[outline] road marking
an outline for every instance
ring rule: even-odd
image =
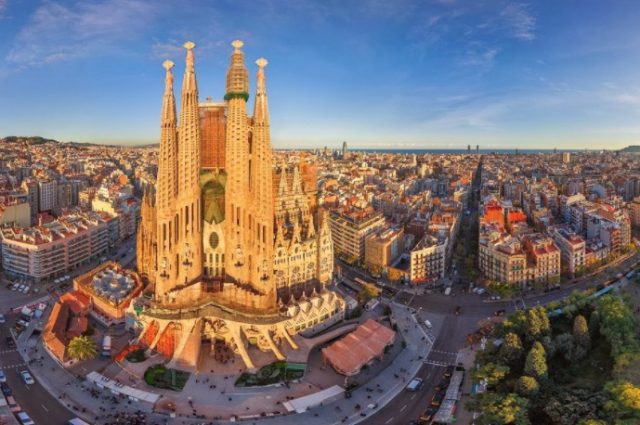
[[[441,367],[453,366],[453,364],[442,362],[435,361],[429,360],[427,360],[422,363],[434,366]]]
[[[418,394],[413,394],[410,399],[413,400],[416,396]]]
[[[394,417],[393,417],[389,419],[384,423],[387,424],[388,424],[394,420]]]
[[[404,406],[403,404],[403,406],[400,410],[400,412],[404,411],[407,407],[406,403]]]
[[[41,404],[41,406],[44,410],[48,412],[49,411],[45,406]]]

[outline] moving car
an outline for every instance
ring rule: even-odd
[[[8,348],[10,349],[14,349],[16,346],[14,339],[13,340],[12,336],[7,336],[5,340]]]
[[[455,315],[460,315],[462,311],[461,307],[460,306],[456,306],[455,311]]]
[[[422,388],[423,382],[424,381],[420,378],[413,378],[409,383],[406,388],[409,391],[418,391]]]
[[[30,385],[34,384],[35,382],[33,378],[30,373],[26,370],[23,370],[19,372],[20,375],[25,384]]]

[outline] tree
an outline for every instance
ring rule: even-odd
[[[379,296],[381,291],[374,285],[369,283],[366,283],[362,285],[361,289],[358,294],[358,298],[361,303],[366,303],[370,300]]]
[[[550,335],[545,335],[540,341],[544,348],[548,359],[554,356],[556,352],[556,346],[554,341]]]
[[[580,425],[607,425],[607,423],[605,421],[597,419],[583,419],[577,424]]]
[[[562,355],[565,360],[570,361],[573,359],[574,353],[574,347],[575,347],[573,335],[568,333],[564,333],[559,335],[555,339],[555,345],[557,354]]]
[[[598,301],[596,307],[600,322],[600,332],[608,341],[612,347],[612,352],[615,357],[623,353],[636,350],[639,346],[636,337],[636,322],[632,312],[622,299],[618,296],[608,294],[601,297]]]
[[[542,307],[535,307],[527,311],[526,320],[525,335],[529,341],[535,341],[550,332],[550,324],[546,310]]]
[[[527,415],[528,406],[528,402],[525,398],[521,397],[514,393],[503,395],[489,392],[483,394],[480,401],[480,411],[482,415],[477,422],[480,425],[507,425],[511,424],[518,425],[531,425]]]
[[[476,380],[482,380],[486,381],[488,387],[493,387],[500,381],[509,373],[510,367],[501,364],[489,362],[483,365],[478,369],[473,372],[473,375]]]
[[[523,376],[518,379],[516,386],[516,390],[521,396],[529,398],[533,396],[538,393],[539,389],[539,385],[536,379],[532,377],[528,376]]]
[[[533,377],[537,379],[544,378],[546,377],[548,371],[548,367],[546,361],[546,354],[544,348],[541,343],[536,341],[533,345],[527,356],[525,363],[524,370],[525,374]]]
[[[575,343],[583,348],[588,351],[591,346],[591,339],[586,319],[583,315],[577,315],[574,320],[573,331],[573,335]]]
[[[523,352],[523,347],[521,341],[519,337],[516,333],[510,332],[505,335],[503,344],[500,348],[499,353],[500,358],[506,363],[509,364],[513,363],[521,357]]]
[[[69,343],[67,350],[69,356],[74,359],[82,361],[83,360],[87,360],[95,357],[97,353],[96,343],[88,336],[77,336],[72,339]]]
[[[640,387],[637,386],[627,381],[615,381],[608,383],[605,387],[605,389],[609,394],[611,398],[606,406],[608,410],[612,412],[616,418],[632,419],[636,419],[640,420]]]
[[[595,338],[599,336],[600,321],[599,318],[597,311],[593,311],[590,316],[588,325],[591,338]]]

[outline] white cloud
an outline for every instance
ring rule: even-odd
[[[523,3],[509,3],[501,14],[502,18],[505,19],[505,23],[509,28],[513,37],[517,39],[529,41],[534,40],[536,36],[535,33],[536,19],[530,11],[528,5]]]
[[[135,40],[139,33],[147,28],[155,16],[158,5],[140,0],[107,0],[97,3],[80,1],[68,6],[55,2],[45,2],[35,10],[25,25],[18,33],[6,58],[8,62],[22,66],[30,66],[47,64],[114,50],[126,50],[126,42]]]
[[[636,94],[630,93],[626,92],[628,93],[620,93],[613,97],[615,102],[624,104],[640,106],[640,94]]]

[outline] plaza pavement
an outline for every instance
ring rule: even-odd
[[[399,329],[398,346],[402,337],[407,343],[406,348],[402,350],[377,374],[371,372],[368,382],[353,391],[350,399],[340,399],[312,409],[303,414],[277,415],[270,418],[260,417],[260,412],[271,414],[275,411],[286,412],[281,404],[286,398],[309,394],[310,384],[315,392],[334,384],[341,384],[344,378],[334,373],[329,383],[324,377],[319,384],[311,384],[305,380],[299,384],[292,384],[289,389],[283,386],[263,388],[234,388],[233,383],[239,370],[237,362],[226,365],[215,363],[205,366],[219,369],[226,366],[229,373],[227,380],[223,370],[217,370],[220,381],[214,385],[210,375],[193,377],[181,393],[153,390],[163,394],[163,401],[186,399],[194,404],[187,410],[181,409],[173,419],[166,415],[150,414],[149,423],[166,424],[203,423],[203,419],[193,416],[205,415],[207,424],[216,415],[215,423],[226,423],[233,414],[252,423],[258,421],[276,424],[298,424],[302,422],[306,425],[353,424],[363,421],[372,413],[384,406],[403,390],[409,381],[420,368],[430,349],[424,326],[413,318],[411,309],[398,304],[392,304],[391,308]],[[31,359],[30,368],[44,388],[76,414],[97,425],[107,420],[104,414],[113,410],[133,412],[137,410],[151,412],[151,406],[141,402],[135,403],[120,399],[117,405],[112,404],[114,397],[107,390],[99,391],[91,384],[83,381],[69,371],[59,366],[43,349],[39,344],[27,343],[26,335],[19,340],[22,355],[28,364]],[[124,384],[149,390],[144,382],[118,374],[117,378]],[[109,366],[102,372],[106,375],[121,370],[118,366]],[[311,371],[310,378],[316,380]]]

